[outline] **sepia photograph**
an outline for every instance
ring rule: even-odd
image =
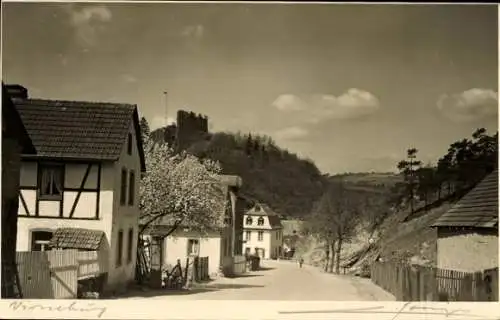
[[[264,2],[115,1],[109,2],[2,2],[2,143],[1,298],[10,300],[9,310],[50,310],[42,304],[29,304],[32,299],[89,301],[152,302],[159,307],[174,301],[226,300],[295,301],[428,302],[498,302],[498,71],[498,6],[475,4],[376,4]],[[75,311],[78,307],[72,302],[67,311]],[[253,303],[245,308],[260,308]]]

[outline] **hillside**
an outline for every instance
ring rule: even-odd
[[[341,264],[351,268],[351,272],[355,273],[379,257],[385,260],[410,261],[417,264],[436,265],[436,231],[430,226],[457,201],[464,192],[452,194],[441,200],[425,206],[423,202],[416,201],[416,209],[412,214],[408,208],[402,209],[391,209],[388,204],[380,203],[378,213],[374,216],[373,212],[366,212],[361,222],[357,227],[353,239],[344,245],[341,255]],[[401,177],[395,174],[364,173],[342,175],[346,188],[360,188],[366,193],[367,197],[375,197],[381,200],[386,192],[397,183],[401,182]],[[307,236],[301,236],[298,243],[296,255],[301,256],[310,264],[320,266],[325,262],[324,245],[314,237],[307,234]],[[379,223],[374,225],[369,222],[378,216]],[[340,176],[330,176],[330,180],[338,179]],[[373,239],[374,243],[370,246],[369,239]]]
[[[219,161],[225,174],[233,174],[238,175],[243,179],[242,195],[250,199],[268,204],[274,211],[283,216],[301,218],[309,214],[312,205],[323,192],[324,186],[326,180],[312,161],[300,158],[296,155],[284,149],[277,146],[271,138],[265,136],[251,135],[245,135],[237,133],[224,133],[220,132],[206,134],[184,146],[184,150],[201,158],[209,158]],[[150,136],[163,138],[163,133],[153,132]]]

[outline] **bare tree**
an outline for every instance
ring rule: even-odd
[[[343,244],[351,240],[356,226],[359,220],[360,213],[364,205],[365,200],[360,193],[353,190],[346,189],[342,180],[331,182],[326,191],[316,204],[313,212],[309,219],[309,223],[314,227],[310,229],[322,238],[325,242],[325,250],[329,253],[325,267],[325,270],[333,272],[334,265],[336,273],[340,273],[340,259]]]

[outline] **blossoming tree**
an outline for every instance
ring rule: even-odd
[[[164,238],[176,230],[177,226],[184,225],[201,232],[223,225],[226,197],[223,187],[218,177],[221,172],[219,164],[211,160],[201,160],[189,154],[174,154],[167,144],[157,144],[148,139],[145,144],[146,171],[142,178],[140,188],[141,234],[148,230],[153,230],[159,224],[170,227],[169,231],[163,234]]]

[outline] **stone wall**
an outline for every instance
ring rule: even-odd
[[[179,110],[177,114],[177,118],[176,133],[175,135],[176,141],[175,145],[178,150],[184,150],[188,148],[193,143],[205,138],[208,134],[208,119],[206,116],[192,112],[188,112],[183,110]]]

